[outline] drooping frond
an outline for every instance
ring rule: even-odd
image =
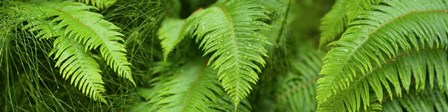
[[[57,38],[54,44],[53,53],[58,60],[56,66],[60,67],[60,74],[66,79],[72,77],[70,82],[77,87],[84,93],[91,98],[95,100],[99,100],[105,103],[105,100],[101,94],[105,91],[100,73],[99,66],[95,60],[94,60],[90,51],[99,47],[101,54],[105,59],[108,65],[112,67],[120,76],[128,79],[135,84],[133,81],[130,68],[125,55],[126,51],[123,45],[120,43],[122,34],[118,33],[119,28],[115,26],[111,23],[104,20],[100,14],[87,11],[95,8],[81,3],[71,2],[45,2],[38,4],[23,4],[20,8],[16,9],[20,16],[22,21],[26,21],[28,23],[22,28],[28,30],[32,33],[37,32],[35,35],[36,38],[42,38],[46,39],[55,37]]]
[[[321,103],[318,96],[319,109],[322,111],[334,111],[334,109],[340,109],[340,107],[345,107],[345,109],[340,111],[346,110],[353,111],[359,110],[361,107],[365,110],[367,109],[373,96],[381,102],[385,98],[383,94],[388,94],[388,98],[392,98],[395,96],[401,97],[403,89],[408,93],[413,85],[417,91],[422,91],[427,83],[432,87],[436,81],[439,87],[447,85],[448,71],[444,68],[448,67],[448,63],[446,51],[442,50],[430,50],[428,51],[423,51],[407,54],[403,54],[395,60],[393,59],[387,61],[389,62],[384,63],[382,67],[375,67],[373,71],[366,73],[364,77],[358,79],[350,84],[350,86],[346,88],[338,90],[332,89],[333,91],[327,93],[331,95]],[[323,94],[320,85],[318,85],[318,94],[319,95]],[[370,93],[371,89],[375,93]],[[435,89],[437,88],[425,88],[428,89]],[[429,74],[424,73],[428,71]],[[410,80],[414,78],[414,81]],[[414,85],[410,83],[414,82]]]
[[[53,23],[41,22],[43,21],[32,22],[27,26],[31,31],[40,30],[37,36],[42,36],[43,38],[47,38],[59,35],[49,35],[54,33],[55,30],[61,30],[64,32],[62,36],[69,37],[75,39],[76,41],[85,45],[85,51],[95,49],[99,47],[101,54],[109,66],[120,76],[125,78],[129,80],[135,84],[133,80],[131,71],[130,64],[127,60],[126,55],[126,51],[125,46],[120,42],[124,42],[122,38],[120,38],[124,35],[116,31],[121,30],[112,23],[104,20],[100,14],[88,11],[96,8],[81,3],[71,2],[44,2],[40,4],[27,4],[28,7],[35,7],[29,9],[36,9],[28,12],[42,13],[47,15],[43,17],[54,17],[52,20]],[[53,24],[57,24],[53,27],[49,27],[49,25]]]
[[[162,26],[159,30],[158,33],[159,36],[158,36],[161,41],[161,44],[163,48],[163,52],[164,60],[165,62],[167,58],[169,54],[169,53],[173,51],[175,46],[182,40],[185,36],[187,25],[185,25],[185,21],[180,19],[172,19],[170,18],[163,21]]]
[[[355,19],[358,18],[358,15],[373,6],[384,0],[336,0],[336,2],[333,6],[331,10],[322,18],[322,20],[320,28],[321,31],[320,46],[324,46],[331,42],[335,41],[335,40],[339,39],[340,36],[345,30],[349,24],[351,22]]]
[[[437,81],[439,86],[446,84],[447,66],[446,51],[448,43],[447,35],[448,29],[447,21],[448,17],[448,4],[443,0],[391,0],[372,7],[372,9],[360,14],[356,21],[351,22],[349,28],[342,34],[341,39],[330,44],[334,46],[325,57],[323,62],[324,64],[320,73],[324,76],[318,80],[317,96],[317,100],[319,104],[318,110],[325,111],[334,111],[335,108],[345,107],[346,110],[353,111],[357,111],[362,107],[367,108],[369,101],[369,88],[373,89],[377,98],[381,102],[383,99],[383,88],[392,98],[393,94],[389,82],[393,85],[395,94],[401,97],[402,89],[408,91],[412,82],[411,79],[415,80],[415,87],[420,90],[424,89],[424,85],[427,77],[429,77],[428,83],[432,84]],[[425,75],[428,70],[428,76]]]
[[[220,0],[211,7],[208,8],[194,14],[187,19],[187,23],[191,22],[194,28],[194,34],[200,42],[200,46],[205,51],[205,55],[211,53],[210,63],[212,63],[212,68],[217,69],[219,78],[228,94],[232,97],[233,102],[237,105],[240,101],[246,97],[252,89],[251,84],[255,84],[257,82],[258,78],[257,72],[261,72],[261,68],[258,66],[265,66],[265,61],[262,56],[267,56],[267,52],[264,47],[269,44],[268,38],[258,32],[260,30],[269,30],[270,26],[261,21],[264,20],[268,20],[269,16],[265,15],[266,11],[257,1],[251,0],[240,1],[234,0]]]
[[[108,8],[109,7],[115,3],[117,1],[115,0],[78,0],[78,1],[88,4],[92,5],[100,9]]]
[[[391,101],[384,103],[382,107],[383,107],[382,111],[387,112],[442,112],[448,110],[448,96],[446,92],[444,92],[437,90],[430,90],[428,89],[423,92],[419,93],[407,94],[402,97],[402,98]]]
[[[299,58],[296,63],[292,63],[293,69],[290,73],[286,74],[279,82],[282,84],[278,84],[282,87],[278,87],[277,101],[279,106],[279,111],[287,111],[294,112],[303,111],[308,112],[315,111],[317,105],[315,99],[316,80],[317,80],[321,65],[321,60],[324,55],[319,52],[313,52]]]
[[[202,112],[202,111],[206,112],[214,110],[211,107],[212,102],[216,102],[224,92],[220,86],[217,76],[215,71],[206,66],[206,62],[198,60],[193,60],[189,62],[191,63],[185,65],[176,72],[173,76],[167,78],[161,79],[167,81],[160,81],[155,88],[160,88],[158,89],[153,89],[159,91],[152,91],[158,94],[154,94],[150,101],[154,108],[150,111],[171,112]]]
[[[98,100],[104,102],[106,102],[102,94],[105,90],[103,85],[104,83],[101,77],[99,66],[92,56],[85,51],[85,46],[77,42],[73,39],[62,36],[58,38],[54,41],[54,50],[52,54],[54,54],[56,59],[58,59],[55,66],[60,67],[60,74],[62,74],[63,78],[67,80],[70,76],[71,78],[70,83],[79,88],[81,91],[94,100]]]

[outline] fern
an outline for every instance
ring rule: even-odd
[[[125,78],[129,80],[135,84],[132,78],[131,74],[130,64],[127,60],[125,55],[126,51],[125,46],[119,42],[123,42],[122,34],[118,32],[119,28],[113,24],[103,19],[101,15],[99,14],[88,11],[88,10],[96,8],[79,3],[71,2],[63,2],[60,4],[55,3],[51,4],[48,4],[47,8],[54,8],[50,10],[50,12],[58,15],[58,17],[54,18],[53,21],[59,21],[59,24],[57,24],[56,28],[65,28],[65,35],[73,35],[74,39],[86,45],[86,50],[94,49],[99,47],[101,54],[105,59],[107,63],[120,76]]]
[[[117,1],[115,0],[78,0],[78,1],[88,4],[90,4],[100,9],[108,8],[109,7],[115,3]]]
[[[400,99],[395,100],[384,103],[383,108],[382,110],[386,112],[436,112],[440,112],[448,110],[447,96],[446,92],[444,92],[436,90],[426,90],[420,93],[408,94],[407,94]]]
[[[185,21],[180,19],[167,19],[162,23],[162,27],[159,29],[158,36],[159,34],[159,39],[162,40],[161,43],[163,50],[164,61],[166,61],[168,56],[170,52],[172,52],[175,46],[185,37],[186,29],[188,26],[189,25],[185,25]]]
[[[362,106],[366,109],[369,103],[369,86],[373,89],[377,98],[381,102],[383,99],[383,87],[389,94],[391,98],[393,94],[389,82],[391,82],[397,95],[401,96],[401,88],[409,91],[411,80],[411,76],[414,76],[415,86],[418,90],[423,90],[426,79],[426,71],[428,71],[429,82],[431,86],[436,81],[441,88],[446,82],[446,63],[447,35],[448,27],[446,24],[448,4],[442,0],[391,0],[372,7],[372,9],[360,14],[356,21],[351,22],[349,28],[342,34],[341,39],[330,44],[334,46],[324,58],[322,72],[323,78],[318,80],[317,96],[317,100],[319,104],[318,110],[325,111],[334,111],[335,108],[345,107],[348,111],[356,111]]]
[[[99,99],[101,101],[105,102],[105,99],[101,95],[105,90],[103,87],[99,68],[89,51],[98,48],[108,65],[121,77],[123,77],[129,80],[135,85],[132,76],[130,65],[125,55],[126,51],[125,46],[119,42],[123,41],[121,33],[117,32],[119,28],[107,21],[99,14],[88,11],[96,8],[81,3],[71,2],[45,2],[38,4],[23,4],[22,9],[18,9],[17,12],[21,13],[23,19],[29,23],[23,28],[33,32],[37,31],[36,38],[49,38],[56,37],[54,52],[55,58],[58,58],[56,66],[59,66],[61,73],[65,79],[72,76],[71,83],[79,87],[80,90],[88,96],[95,100]]]
[[[217,80],[216,73],[204,66],[203,61],[193,61],[189,64],[183,66],[185,67],[179,69],[177,73],[172,77],[171,77],[169,82],[165,83],[163,88],[155,98],[157,101],[155,105],[157,111],[168,112],[177,111],[186,112],[210,111],[209,103],[217,100],[219,95],[222,91]]]
[[[196,37],[196,40],[200,42],[200,46],[205,51],[205,55],[212,53],[210,60],[212,64],[212,68],[217,69],[219,78],[223,86],[236,105],[249,94],[252,88],[251,85],[256,83],[258,79],[257,72],[261,72],[259,65],[264,66],[265,62],[262,56],[267,56],[267,52],[263,46],[270,44],[268,38],[258,32],[260,30],[269,30],[270,26],[262,21],[270,19],[264,14],[267,13],[259,3],[253,0],[242,1],[230,0],[220,0],[211,7],[203,10],[192,15],[187,19],[187,23],[191,23],[195,29],[193,33]]]
[[[337,40],[339,36],[343,33],[349,24],[350,23],[357,18],[359,14],[371,8],[371,6],[377,4],[384,0],[336,0],[336,3],[333,5],[332,10],[325,15],[322,19],[321,25],[320,28],[321,31],[320,46],[322,46],[326,45],[331,42]]]
[[[102,79],[100,74],[101,70],[99,70],[99,66],[90,54],[86,53],[83,45],[77,42],[71,38],[65,37],[62,36],[56,39],[54,43],[54,50],[55,58],[58,59],[56,66],[60,68],[60,73],[64,77],[62,78],[67,79],[71,77],[70,83],[79,88],[84,93],[89,96],[94,100],[98,100],[104,102],[106,102],[104,98],[101,94],[105,92],[104,83]]]
[[[315,101],[315,92],[316,86],[315,81],[317,80],[321,65],[321,59],[323,56],[323,54],[319,52],[313,51],[310,53],[306,53],[309,55],[304,55],[297,59],[297,63],[292,63],[293,71],[289,72],[287,75],[283,75],[283,78],[279,82],[282,84],[278,84],[282,87],[278,87],[277,99],[279,106],[279,111],[288,111],[293,112],[304,111],[308,112],[315,111],[317,105]]]

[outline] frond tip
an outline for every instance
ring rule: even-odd
[[[159,30],[158,33],[159,36],[158,36],[161,41],[161,44],[163,48],[163,53],[164,61],[166,61],[169,54],[169,53],[173,51],[175,46],[184,38],[187,26],[186,24],[185,26],[185,21],[180,19],[172,19],[170,18],[163,21],[162,26]]]
[[[67,79],[71,77],[70,83],[77,87],[84,93],[89,96],[94,100],[98,100],[104,102],[106,102],[102,94],[106,91],[103,85],[104,83],[102,79],[100,74],[101,70],[99,70],[99,66],[92,56],[84,51],[84,45],[81,44],[70,38],[62,37],[56,39],[54,43],[54,48],[52,54],[55,54],[55,58],[58,59],[55,66],[60,67],[60,73],[64,77],[62,78]]]
[[[223,1],[219,1],[213,6],[194,14],[187,19],[187,23],[191,22],[195,30],[193,34],[197,36],[196,41],[201,40],[200,45],[205,52],[205,55],[212,53],[210,60],[213,69],[218,69],[219,80],[221,81],[224,88],[231,97],[234,103],[237,104],[248,95],[252,88],[250,84],[255,84],[258,80],[257,72],[261,72],[259,65],[264,66],[265,61],[262,56],[267,56],[267,52],[264,47],[270,44],[267,37],[256,31],[263,30],[270,30],[270,26],[262,21],[270,18],[264,13],[268,13],[257,1],[251,0],[240,1],[234,0]]]

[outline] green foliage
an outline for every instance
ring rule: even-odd
[[[320,46],[324,46],[331,42],[336,40],[340,38],[341,35],[350,24],[353,21],[362,13],[366,10],[370,9],[372,5],[377,4],[384,0],[336,0],[336,2],[333,6],[331,10],[322,18],[322,20],[320,28],[321,31]]]
[[[425,83],[429,83],[432,87],[436,81],[439,87],[443,87],[446,83],[446,51],[448,42],[446,38],[447,30],[446,22],[447,16],[446,12],[448,5],[442,0],[412,0],[408,1],[394,0],[372,6],[372,10],[368,10],[359,14],[356,20],[350,23],[350,27],[347,28],[339,40],[329,44],[333,47],[324,58],[321,74],[324,76],[318,80],[317,97],[319,104],[318,110],[323,111],[334,111],[335,108],[346,107],[342,110],[357,111],[362,108],[366,110],[369,105],[371,98],[369,90],[373,89],[376,99],[383,102],[383,90],[384,88],[392,99],[393,95],[401,96],[403,89],[409,91],[411,83],[415,81],[414,87],[419,91],[424,89]],[[394,89],[394,93],[390,89]]]
[[[194,112],[207,111],[261,112],[293,111],[448,111],[447,89],[448,85],[447,22],[448,2],[441,0],[338,0],[334,2],[326,0],[148,0],[84,0],[58,1],[36,0],[26,1],[4,0],[0,2],[0,86],[0,111],[136,111],[160,111],[164,112],[179,111]]]
[[[279,106],[279,111],[286,111],[290,112],[305,111],[307,112],[314,111],[317,106],[315,99],[315,92],[316,86],[315,81],[317,80],[321,65],[321,58],[323,57],[323,53],[315,51],[313,51],[307,55],[303,55],[298,58],[296,63],[292,63],[293,70],[280,78],[278,90],[277,98]]]
[[[232,111],[234,108],[231,103],[229,97],[225,95],[223,88],[221,86],[217,76],[217,72],[206,66],[207,62],[199,59],[192,59],[184,65],[177,69],[175,73],[167,73],[161,72],[161,75],[154,78],[150,82],[154,85],[150,88],[142,88],[139,93],[142,97],[146,99],[145,103],[140,104],[141,106],[133,107],[134,111],[148,111],[146,110],[155,111],[167,112],[178,111],[186,112],[207,111]],[[243,111],[249,111],[250,109],[242,104],[239,106],[238,110]],[[167,66],[161,65],[160,68],[166,68],[173,67],[173,65]],[[222,99],[221,96],[226,96]]]
[[[444,111],[448,110],[448,105],[446,101],[447,100],[447,96],[446,92],[444,92],[436,90],[426,90],[420,93],[416,93],[407,94],[400,99],[395,100],[384,103],[383,110],[383,111],[390,112],[403,112],[407,111],[420,112],[424,112],[422,111],[429,112]]]
[[[158,36],[161,41],[161,43],[163,50],[164,61],[166,61],[169,54],[169,53],[173,51],[175,47],[185,36],[185,31],[188,26],[189,25],[185,25],[185,21],[184,20],[176,19],[166,19],[162,24],[162,26],[159,31],[158,34],[160,36]]]
[[[205,62],[198,60],[192,60],[191,62],[178,69],[176,73],[170,77],[161,79],[166,81],[162,81],[161,80],[162,84],[155,84],[162,86],[155,96],[151,98],[150,102],[152,103],[154,111],[170,112],[175,111],[189,112],[198,111],[211,111],[212,109],[210,104],[213,102],[216,102],[220,95],[222,95],[223,91],[220,87],[219,82],[216,76],[216,72],[205,66]]]
[[[55,42],[55,58],[58,58],[56,65],[61,67],[60,72],[66,80],[70,75],[72,78],[71,83],[78,87],[84,93],[95,100],[99,99],[101,101],[105,102],[104,98],[99,94],[105,91],[104,87],[102,86],[103,82],[101,79],[99,67],[91,54],[85,53],[91,50],[99,48],[99,50],[109,66],[111,66],[118,75],[127,79],[134,83],[132,76],[130,65],[125,55],[126,51],[125,47],[121,44],[123,35],[116,31],[120,29],[113,24],[103,19],[101,15],[93,12],[88,11],[96,8],[80,3],[72,2],[46,2],[39,4],[23,4],[23,9],[25,9],[22,15],[25,20],[32,21],[23,28],[40,32],[35,36],[38,38],[43,38],[58,37]],[[46,19],[51,17],[55,17],[50,21]],[[21,10],[16,11],[21,13]]]
[[[62,78],[67,79],[71,76],[70,83],[78,87],[82,92],[91,97],[95,100],[100,100],[98,101],[106,102],[101,94],[106,90],[103,85],[104,83],[102,79],[100,74],[101,70],[99,70],[99,66],[96,62],[92,56],[84,51],[85,49],[83,44],[77,43],[74,39],[67,37],[60,37],[54,41],[54,45],[55,44],[54,48],[55,58],[59,60],[56,62],[56,66],[60,68],[60,73],[64,77]]]
[[[261,30],[269,30],[269,25],[263,22],[263,20],[269,20],[269,17],[264,13],[267,13],[260,4],[253,0],[243,1],[230,0],[226,1],[222,0],[213,5],[213,6],[196,13],[187,19],[187,22],[192,24],[196,38],[196,41],[200,41],[200,46],[205,51],[205,55],[212,53],[209,63],[212,63],[212,68],[217,69],[219,78],[228,94],[232,97],[233,102],[237,104],[249,94],[252,88],[250,84],[256,84],[258,77],[257,72],[261,72],[259,65],[264,66],[266,63],[262,56],[267,56],[267,50],[265,50],[264,46],[269,45],[268,38],[256,31]]]
[[[83,2],[87,4],[90,4],[98,8],[102,9],[107,8],[114,4],[116,1],[117,0],[79,0],[77,1]]]

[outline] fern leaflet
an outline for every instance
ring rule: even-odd
[[[170,52],[172,52],[174,48],[185,36],[186,29],[184,28],[187,28],[187,25],[185,25],[185,21],[180,19],[173,19],[169,18],[171,19],[167,19],[162,23],[162,27],[159,30],[158,34],[160,39],[162,40],[161,43],[163,50],[164,61],[166,61],[168,56]]]

